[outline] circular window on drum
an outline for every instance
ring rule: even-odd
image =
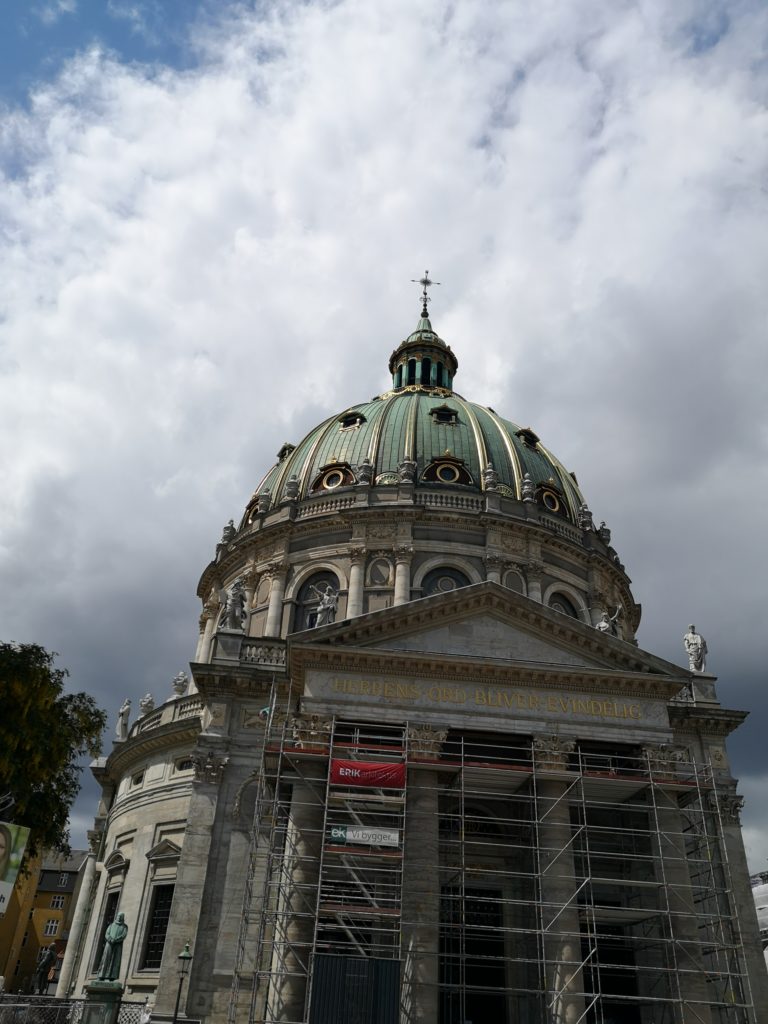
[[[462,587],[468,586],[471,581],[461,572],[451,568],[445,567],[431,570],[424,578],[422,585],[422,596],[431,596],[435,594],[447,593]]]
[[[344,483],[344,475],[342,471],[338,469],[333,469],[323,475],[321,482],[322,487],[327,490],[334,489],[340,486]]]
[[[549,600],[549,607],[572,618],[579,619],[580,617],[576,608],[572,601],[561,593],[554,593]]]
[[[444,483],[454,483],[459,481],[460,475],[458,468],[452,464],[445,463],[437,465],[436,469],[436,475],[437,479]]]
[[[550,512],[557,513],[561,511],[561,503],[559,497],[553,490],[546,489],[541,492],[541,499],[543,504]]]

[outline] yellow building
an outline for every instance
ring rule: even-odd
[[[41,951],[54,944],[57,955],[57,961],[51,972],[48,986],[42,991],[52,994],[55,990],[55,982],[63,957],[86,857],[86,851],[73,850],[69,858],[54,852],[45,853],[29,865],[29,873],[25,876],[20,875],[14,888],[8,909],[0,921],[0,974],[4,979],[4,987],[6,992],[27,992],[33,989],[35,974]]]

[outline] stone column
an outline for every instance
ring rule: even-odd
[[[395,606],[407,603],[410,599],[410,568],[413,550],[410,546],[401,546],[394,550],[396,568],[395,575],[394,598],[393,602]]]
[[[743,798],[735,793],[719,791],[719,801],[723,840],[727,856],[734,904],[731,909],[737,919],[741,933],[744,962],[748,973],[754,1007],[756,1024],[768,1024],[768,974],[765,969],[765,961],[760,939],[760,932],[745,853],[740,823],[740,814],[743,804]]]
[[[536,805],[544,949],[545,1017],[547,1024],[575,1024],[583,1019],[585,1006],[579,913],[576,896],[577,882],[572,850],[569,800],[566,795],[567,781],[554,776],[567,768],[567,756],[575,747],[575,741],[565,741],[554,736],[534,738],[534,758]]]
[[[366,551],[364,547],[353,547],[350,552],[351,559],[347,608],[347,617],[351,618],[363,614],[363,582]]]
[[[497,555],[486,555],[485,561],[486,575],[487,582],[501,583],[501,574],[503,566],[503,560]]]
[[[528,562],[526,569],[527,593],[529,598],[540,603],[542,600],[541,579],[543,570],[542,564],[538,562]]]
[[[199,641],[196,656],[196,661],[203,664],[210,662],[210,656],[213,636],[215,629],[217,618],[220,612],[218,608],[214,608],[210,603],[206,602],[200,617],[200,623],[202,627],[202,634]]]
[[[278,898],[278,921],[275,928],[271,989],[268,999],[275,1019],[284,1022],[301,1022],[307,1019],[309,1009],[305,1006],[316,915],[321,847],[323,838],[325,782],[320,776],[323,770],[320,766],[304,767],[304,778],[293,785],[290,817],[287,829],[282,877],[288,880]],[[309,773],[318,775],[316,779],[308,778]]]
[[[96,859],[102,836],[102,832],[90,832],[88,836],[89,842],[89,850],[79,891],[60,974],[55,994],[57,998],[64,998],[68,995],[73,972],[80,953],[85,927],[87,923],[94,895],[94,882],[96,875]]]
[[[439,941],[440,907],[438,785],[438,773],[431,769],[409,768],[405,825],[403,895],[401,918],[403,969],[403,1024],[434,1024],[438,1019],[439,991]]]
[[[677,970],[671,982],[673,995],[678,988],[683,1003],[681,1024],[710,1024],[712,1019],[708,1001],[708,989],[701,952],[701,940],[697,912],[689,870],[682,818],[676,794],[652,781],[652,813],[657,832],[654,838],[657,880],[663,883],[664,888],[660,893],[660,910],[667,908]],[[670,776],[676,773],[678,767],[674,751],[662,746],[649,746],[644,749],[652,779],[654,773]]]
[[[283,600],[286,586],[287,568],[286,564],[274,564],[266,571],[271,579],[267,617],[264,635],[268,637],[280,637],[282,626]]]
[[[173,1014],[178,982],[178,956],[189,940],[194,956],[189,981],[182,994],[180,1013],[185,1016],[187,1005],[200,978],[204,987],[209,983],[214,961],[211,936],[200,930],[200,920],[206,889],[206,870],[209,860],[220,785],[228,761],[220,751],[208,746],[206,751],[199,745],[193,757],[195,772],[182,851],[178,864],[173,898],[156,993],[154,1010],[159,1015],[169,1017]]]

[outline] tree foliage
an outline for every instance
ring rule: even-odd
[[[54,654],[35,644],[0,643],[0,799],[7,794],[13,801],[11,809],[2,813],[4,818],[31,828],[31,852],[44,846],[68,851],[68,812],[80,788],[80,767],[77,761],[86,754],[96,757],[101,750],[101,736],[107,716],[86,693],[64,693],[64,682],[69,672],[54,666]]]

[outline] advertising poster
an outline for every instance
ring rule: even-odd
[[[2,917],[9,905],[10,898],[23,858],[30,831],[27,827],[4,822],[0,822],[0,917]]]
[[[403,788],[405,784],[405,766],[403,762],[391,763],[352,761],[337,759],[332,759],[330,779],[332,784],[361,787],[394,788]]]

